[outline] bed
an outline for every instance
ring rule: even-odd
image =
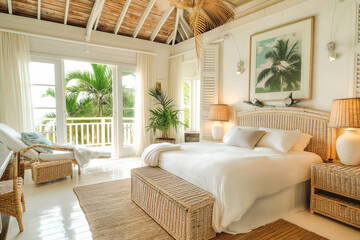
[[[247,232],[283,217],[290,213],[306,209],[308,200],[308,181],[310,177],[310,166],[330,157],[332,132],[328,129],[329,113],[315,110],[300,108],[263,108],[235,113],[236,125],[240,126],[261,127],[290,130],[297,130],[314,136],[304,152],[292,152],[284,154],[272,149],[258,147],[253,150],[225,145],[220,143],[207,142],[199,143],[182,144],[181,150],[164,152],[159,157],[159,167],[211,193],[215,198],[213,214],[213,227],[216,232],[226,232],[234,234]]]

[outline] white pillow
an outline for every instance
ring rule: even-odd
[[[227,145],[241,147],[253,149],[254,147],[259,141],[266,133],[265,131],[259,130],[250,130],[239,128],[237,128],[230,134],[229,135],[224,142],[226,146]]]
[[[256,127],[238,126],[233,126],[225,135],[223,138],[223,142],[225,142],[229,136],[230,137],[233,133],[235,133],[237,129],[255,130],[256,130],[260,129]]]
[[[300,133],[300,136],[298,142],[292,147],[290,151],[304,151],[306,147],[307,147],[310,142],[310,141],[313,136],[309,134],[305,133]]]
[[[286,153],[299,141],[300,135],[300,131],[296,130],[296,131],[283,130],[279,129],[264,128],[260,128],[260,130],[262,130],[266,131],[266,133],[260,140],[256,146],[259,147],[265,147],[272,148],[281,152]]]

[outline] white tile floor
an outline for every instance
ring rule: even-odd
[[[130,177],[130,169],[141,166],[138,158],[123,158],[125,159],[113,160],[106,159],[102,160],[94,160],[81,176],[74,174],[73,181],[68,178],[53,182],[42,184],[38,187],[35,187],[31,179],[31,172],[27,170],[25,178],[25,197],[27,210],[23,216],[24,232],[19,233],[18,226],[16,220],[12,217],[7,240],[22,239],[26,240],[37,239],[49,240],[64,239],[69,239],[73,240],[82,239],[92,239],[88,224],[75,195],[73,191],[73,187],[126,178]],[[304,211],[286,217],[285,219],[311,231],[315,232],[330,239],[341,240],[360,240],[360,231],[337,222],[318,215],[314,215]]]

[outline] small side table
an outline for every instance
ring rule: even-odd
[[[311,172],[311,195],[310,212],[313,213],[315,212],[342,222],[358,228],[360,228],[360,166],[354,166],[344,165],[337,161],[333,163],[320,163],[312,165]]]

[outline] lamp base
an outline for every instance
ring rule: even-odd
[[[347,129],[343,135],[339,136],[336,142],[336,148],[339,158],[341,162],[342,163],[346,165],[356,165],[360,164],[360,136],[355,129]]]
[[[212,127],[212,135],[214,140],[221,140],[223,136],[223,127],[221,123],[217,122],[215,122]]]

